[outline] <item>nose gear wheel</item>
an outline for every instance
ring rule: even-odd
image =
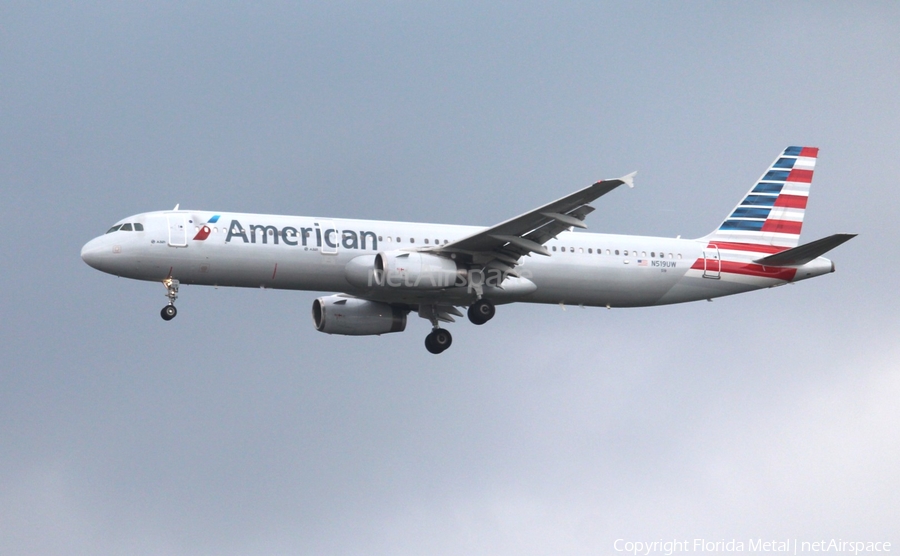
[[[166,305],[161,311],[161,317],[167,321],[173,319],[177,314],[177,308],[173,305]]]

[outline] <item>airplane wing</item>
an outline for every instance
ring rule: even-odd
[[[471,235],[430,250],[440,254],[453,254],[470,259],[473,264],[493,267],[516,276],[514,269],[520,258],[531,253],[549,256],[549,251],[542,245],[570,227],[587,228],[583,221],[587,215],[595,209],[587,204],[623,184],[633,187],[634,172],[621,178],[599,181],[590,186],[533,210]]]

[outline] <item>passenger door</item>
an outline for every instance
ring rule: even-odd
[[[168,245],[172,247],[187,247],[187,225],[186,221],[187,217],[186,213],[174,212],[166,213],[168,225]]]

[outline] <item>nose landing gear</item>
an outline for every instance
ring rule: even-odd
[[[174,318],[177,314],[177,310],[174,303],[178,296],[179,281],[168,277],[163,283],[167,290],[166,295],[170,302],[161,311],[161,316],[164,320],[168,321]]]

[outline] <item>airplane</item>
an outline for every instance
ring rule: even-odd
[[[697,239],[653,237],[575,232],[594,208],[588,204],[622,185],[633,187],[634,173],[615,179],[607,179],[491,227],[239,213],[178,209],[143,213],[125,218],[83,246],[81,257],[91,267],[116,276],[163,283],[168,303],[160,312],[166,322],[177,315],[175,304],[181,284],[334,292],[312,302],[313,325],[320,332],[350,336],[375,335],[405,331],[408,315],[413,312],[432,323],[424,344],[429,352],[439,355],[452,344],[452,335],[440,325],[463,315],[459,308],[467,308],[468,321],[481,326],[493,318],[497,305],[520,302],[601,307],[643,307],[704,300],[782,285],[834,272],[834,263],[821,256],[857,234],[835,234],[800,246],[799,238],[819,148],[790,146],[781,153],[716,229]]]

